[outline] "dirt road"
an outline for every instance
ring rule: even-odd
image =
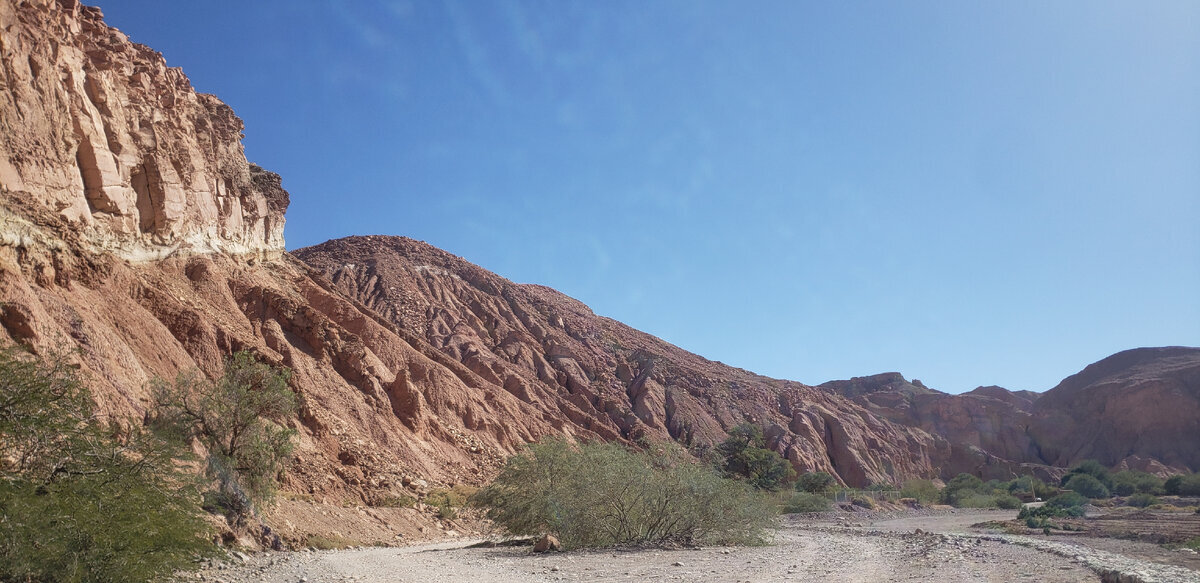
[[[460,581],[471,583],[586,581],[689,581],[722,582],[798,581],[872,581],[993,582],[1022,581],[1070,582],[1099,581],[1103,565],[1124,560],[1119,555],[1101,556],[1087,549],[1045,547],[1042,540],[968,533],[969,525],[998,517],[997,513],[986,511],[935,516],[906,517],[864,524],[785,517],[772,546],[674,550],[594,551],[533,555],[523,548],[463,549],[470,541],[457,541],[400,548],[374,548],[340,551],[262,554],[251,558],[248,563],[204,572],[199,576],[206,582],[247,583],[389,582]],[[1177,571],[1144,570],[1134,581],[1200,582],[1200,573],[1174,567]],[[1123,566],[1129,572],[1156,568],[1135,562]]]

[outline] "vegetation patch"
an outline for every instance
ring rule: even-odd
[[[535,536],[545,533],[554,534],[566,548],[602,547],[653,544],[754,544],[764,542],[768,530],[774,526],[775,509],[769,500],[744,483],[724,478],[674,444],[659,444],[646,451],[636,451],[616,444],[596,443],[575,445],[554,439],[528,446],[524,452],[509,459],[496,481],[473,496],[473,502],[487,508],[487,516],[517,536]]]
[[[310,534],[305,537],[303,541],[303,546],[320,550],[339,550],[358,545],[358,541],[334,534]]]
[[[797,492],[790,495],[782,506],[782,512],[787,513],[807,513],[822,512],[831,508],[831,501],[823,495],[815,494],[807,492]]]
[[[177,462],[189,455],[182,443],[145,430],[137,423],[100,422],[94,413],[91,396],[65,355],[53,355],[43,361],[15,349],[0,351],[0,509],[0,581],[27,582],[144,582],[196,565],[195,558],[213,553],[217,549],[207,538],[209,531],[197,504],[197,485],[192,476],[178,470]]]

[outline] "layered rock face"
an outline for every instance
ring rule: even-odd
[[[1033,474],[1045,479],[1054,479],[1062,470],[1049,467],[1038,457],[1035,445],[1028,434],[1031,416],[1029,410],[1033,400],[1025,392],[1015,393],[999,387],[984,387],[959,395],[953,395],[930,389],[914,379],[911,384],[898,373],[885,373],[864,377],[822,383],[819,388],[846,396],[869,411],[898,424],[918,428],[947,440],[954,454],[949,467],[986,478],[1005,479],[1013,474]]]
[[[1162,474],[1200,469],[1200,373],[1200,349],[1183,347],[1139,348],[1118,353],[1089,366],[1042,394],[990,386],[959,395],[950,395],[908,383],[896,372],[822,384],[821,388],[850,397],[862,407],[893,422],[921,429],[947,439],[955,449],[977,448],[1041,476],[1056,476],[1065,468],[1091,458],[1111,467],[1137,469]]]
[[[729,428],[747,420],[764,426],[771,445],[802,471],[825,470],[854,485],[927,476],[988,463],[986,454],[964,456],[963,463],[951,464],[954,453],[946,441],[923,430],[892,423],[840,397],[796,382],[771,379],[702,358],[612,320],[597,316],[581,303],[546,287],[515,284],[443,251],[404,237],[349,237],[294,252],[297,257],[328,274],[337,290],[358,300],[401,329],[408,330],[468,369],[487,385],[514,396],[563,433],[589,438],[632,441],[672,439],[701,451],[724,439]],[[431,413],[438,418],[448,413],[427,395],[412,394],[409,409],[397,412],[411,425],[421,427]]]
[[[246,163],[240,142],[241,122],[216,98],[195,93],[182,72],[165,67],[162,57],[103,24],[99,11],[70,2],[0,0],[0,180],[0,344],[21,343],[42,354],[65,351],[75,361],[104,414],[116,419],[140,419],[148,407],[149,383],[193,368],[219,376],[225,358],[234,351],[250,349],[266,361],[294,369],[292,386],[301,397],[300,447],[286,488],[334,503],[395,495],[408,484],[482,482],[516,446],[555,430],[507,391],[492,391],[464,367],[333,290],[316,273],[283,252],[283,214],[289,200],[278,177]],[[400,415],[417,393],[454,414],[409,427]]]
[[[160,53],[129,41],[120,31],[105,26],[100,11],[69,0],[0,1],[0,112],[0,187],[7,201],[38,205],[66,220],[93,252],[107,251],[132,261],[158,259],[177,251],[218,252],[256,256],[277,256],[283,249],[283,215],[289,201],[276,176],[246,162],[241,143],[242,122],[217,97],[196,93],[181,70],[167,67]],[[3,223],[2,235],[13,239],[16,227]]]
[[[1103,464],[1165,473],[1167,469],[1200,471],[1200,349],[1183,347],[1136,348],[1121,352],[1090,365],[1080,372],[1067,378],[1033,403],[1030,434],[1039,447],[1039,457],[1049,464],[1068,465],[1095,458]]]

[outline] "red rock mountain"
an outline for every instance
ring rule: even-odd
[[[1103,359],[1042,394],[989,386],[956,396],[928,390],[917,381],[910,385],[897,372],[821,384],[821,388],[845,395],[872,412],[900,424],[923,429],[957,444],[971,444],[1005,460],[1050,468],[1062,468],[1093,458],[1108,466],[1146,470],[1154,472],[1193,471],[1200,466],[1200,349],[1180,347],[1131,349]]]
[[[285,490],[331,504],[319,512],[331,516],[344,502],[375,501],[432,484],[483,483],[520,445],[550,435],[612,440],[673,439],[700,450],[722,439],[729,427],[747,421],[765,426],[771,445],[801,470],[826,470],[852,485],[971,472],[994,478],[1030,470],[1021,463],[1067,463],[1084,454],[1196,467],[1196,441],[1170,433],[1195,428],[1195,355],[1170,353],[1168,368],[1155,359],[1125,359],[1087,370],[1039,399],[987,390],[952,398],[888,376],[901,398],[859,386],[850,393],[761,376],[702,358],[591,312],[585,305],[545,287],[514,284],[456,257],[410,239],[358,236],[287,254],[282,236],[288,197],[277,176],[247,163],[240,142],[243,123],[216,97],[196,93],[181,70],[167,67],[161,55],[105,25],[99,11],[70,0],[0,1],[0,338],[44,353],[69,347],[105,414],[139,419],[148,406],[148,382],[194,368],[215,376],[230,353],[250,349],[267,361],[293,369],[292,386],[301,397],[299,452],[291,466]],[[1085,415],[1128,426],[1142,438],[1114,431],[1111,439],[1085,432]],[[1135,387],[1168,411],[1156,428],[1154,409],[1127,404],[1122,387]],[[1014,425],[1012,410],[1043,422]]]

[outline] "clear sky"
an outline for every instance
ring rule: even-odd
[[[1200,345],[1200,1],[813,2],[605,1],[275,1],[95,0],[112,24],[184,69],[198,90],[219,95],[245,120],[247,157],[282,176],[292,198],[285,235],[292,249],[351,234],[395,234],[425,240],[515,281],[549,285],[588,304],[593,310],[710,358],[768,375],[811,383],[894,370],[950,393],[995,383],[1012,389],[1046,390],[1092,361],[1135,346]]]

